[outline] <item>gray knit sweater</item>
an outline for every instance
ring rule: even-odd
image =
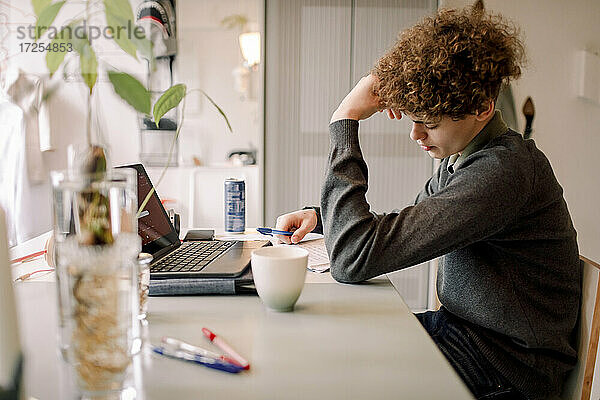
[[[456,162],[456,157],[446,158],[418,196],[414,205],[381,216],[371,211],[365,197],[368,187],[367,167],[359,145],[357,120],[341,120],[330,124],[330,150],[326,178],[322,187],[320,217],[331,262],[331,275],[340,282],[355,283],[386,273],[402,269],[442,256],[438,271],[437,290],[440,301],[446,309],[464,322],[465,329],[491,363],[508,379],[531,398],[542,398],[559,391],[565,374],[576,362],[576,353],[571,339],[578,315],[581,281],[576,234],[559,185],[548,160],[533,142],[508,129],[498,113],[474,140],[477,144],[467,156]]]

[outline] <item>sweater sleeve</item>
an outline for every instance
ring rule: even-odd
[[[441,164],[431,178],[426,182],[425,186],[417,196],[414,202],[415,206],[417,204],[425,198],[430,196],[437,190],[439,183],[439,177],[442,166]]]
[[[358,134],[358,120],[341,120],[330,124],[330,147],[327,171],[321,194],[321,213],[326,244],[330,259],[332,276],[340,282],[351,283],[363,281],[382,274],[398,270],[424,262],[488,237],[500,230],[515,219],[526,198],[523,194],[531,192],[531,182],[516,176],[518,168],[502,167],[509,159],[499,159],[492,154],[487,157],[483,150],[471,155],[448,180],[444,188],[418,198],[418,203],[396,212],[380,215],[372,213],[365,197],[368,187],[368,171],[359,145]]]
[[[315,210],[317,217],[317,223],[316,227],[310,232],[321,234],[323,234],[323,228],[321,215],[320,211],[320,207],[314,206],[307,206],[302,208],[304,209],[302,210],[311,209]]]

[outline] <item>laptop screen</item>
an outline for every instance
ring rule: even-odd
[[[142,250],[147,253],[154,254],[163,249],[179,244],[179,239],[177,233],[173,227],[169,218],[155,190],[138,218],[138,233],[142,240]],[[137,174],[137,187],[138,209],[153,186],[144,168],[141,164],[134,164],[121,167],[119,168],[132,168],[136,170]]]

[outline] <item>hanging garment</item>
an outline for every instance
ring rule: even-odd
[[[14,246],[51,229],[51,193],[47,168],[44,162],[43,152],[52,149],[47,111],[43,99],[43,85],[40,78],[23,72],[16,68],[5,68],[0,76],[0,204],[6,211],[7,232],[9,245]]]
[[[22,199],[24,162],[25,132],[23,111],[0,93],[0,206],[6,210],[6,221],[8,242],[11,247],[18,243],[18,221],[23,219]]]
[[[22,109],[24,114],[25,131],[26,157],[27,171],[30,184],[39,184],[47,181],[48,175],[42,156],[43,152],[52,150],[51,136],[50,131],[48,109],[45,101],[43,101],[44,92],[43,81],[38,77],[25,74],[23,71],[18,70],[17,74],[13,82],[8,82],[8,87],[7,94],[10,100]]]

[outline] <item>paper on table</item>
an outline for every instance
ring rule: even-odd
[[[321,273],[329,270],[330,262],[328,254],[324,242],[324,238],[319,238],[321,239],[312,240],[305,242],[301,242],[297,245],[309,251],[308,269],[313,272]]]
[[[319,239],[323,239],[323,235],[321,234],[313,233],[309,233],[305,235],[305,237],[298,243],[311,242]],[[324,243],[323,241],[323,245],[324,247]]]
[[[250,232],[252,233],[236,233],[232,234],[224,233],[218,233],[214,236],[216,240],[231,240],[246,241],[265,240],[269,240],[275,245],[282,243],[277,238],[273,236],[265,235],[258,233]],[[313,240],[323,238],[323,235],[315,233],[308,233],[299,243]]]
[[[321,273],[329,270],[330,262],[325,246],[323,236],[316,234],[307,234],[305,238],[300,242],[296,246],[306,249],[309,253],[308,262],[308,269],[313,272]],[[318,237],[311,239],[306,237],[310,235],[315,235]]]
[[[322,234],[313,233],[309,233],[296,245],[308,250],[309,254],[308,265],[308,269],[313,272],[318,272],[320,273],[329,270],[329,258],[324,243],[324,239]],[[246,233],[236,234],[219,233],[215,235],[215,239],[220,240],[240,240],[244,241],[249,240],[270,240],[274,246],[283,245],[287,245],[280,242],[277,238],[246,230]]]
[[[215,237],[216,240],[235,241],[247,241],[266,240],[270,240],[275,238],[258,233],[248,233],[234,234],[230,234],[224,233],[226,234],[216,234]]]

